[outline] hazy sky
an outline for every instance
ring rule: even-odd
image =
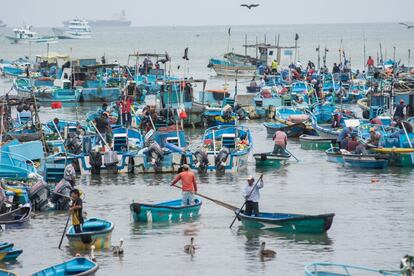
[[[255,1],[225,0],[129,0],[71,0],[67,1],[57,0],[0,0],[0,18],[10,26],[20,25],[24,22],[32,24],[36,27],[47,26],[61,26],[61,21],[76,17],[83,18],[98,19],[111,18],[113,14],[123,9],[134,26],[197,25],[217,25],[286,24],[329,23],[378,22],[414,21],[414,0],[279,0],[259,0]],[[238,6],[242,3],[259,3],[260,7],[250,10]]]

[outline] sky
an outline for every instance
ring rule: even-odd
[[[131,20],[133,26],[184,26],[211,25],[260,25],[301,24],[346,23],[387,22],[414,21],[414,0],[282,0],[194,0],[158,0],[154,1],[130,0],[72,0],[68,1],[56,0],[14,0],[10,1],[0,0],[0,19],[10,26],[20,26],[24,23],[39,27],[61,26],[63,20],[75,18],[98,19],[105,19],[112,18],[113,14],[125,10],[127,18]],[[250,10],[240,7],[240,3],[259,3],[260,7]]]

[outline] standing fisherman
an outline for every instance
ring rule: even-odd
[[[276,154],[281,155],[285,155],[286,153],[285,148],[286,150],[287,142],[287,136],[285,132],[281,130],[278,130],[275,134],[272,139],[274,140],[274,146],[273,153]]]
[[[185,164],[183,166],[183,172],[179,173],[172,182],[170,186],[174,186],[177,182],[181,180],[182,186],[182,203],[184,206],[187,205],[193,205],[195,204],[194,197],[195,193],[197,193],[197,187],[196,178],[194,174],[190,169],[189,165]]]
[[[71,212],[72,220],[72,224],[76,233],[81,233],[82,231],[82,226],[83,222],[84,222],[82,213],[83,203],[81,198],[80,197],[80,193],[78,189],[73,189],[70,194],[71,200],[72,200],[72,204],[70,208],[69,209],[70,214]]]
[[[247,184],[244,188],[243,191],[243,197],[244,197],[246,201],[245,214],[249,216],[253,213],[257,218],[259,215],[259,206],[260,194],[259,189],[263,188],[264,186],[263,180],[262,178],[258,184],[259,185],[254,185],[254,177],[250,175],[247,180]]]

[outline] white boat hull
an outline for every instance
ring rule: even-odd
[[[91,32],[79,32],[63,29],[57,28],[53,28],[54,35],[58,37],[60,39],[87,39],[91,38]]]
[[[218,76],[232,76],[242,78],[248,78],[256,76],[256,68],[254,67],[243,67],[227,66],[218,64],[214,64],[212,67]]]

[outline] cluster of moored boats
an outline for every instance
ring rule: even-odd
[[[326,150],[327,160],[359,168],[384,168],[388,166],[401,166],[414,167],[414,142],[412,110],[413,105],[414,71],[392,60],[383,62],[363,73],[357,73],[343,65],[339,72],[331,73],[325,68],[317,70],[310,62],[306,69],[297,64],[284,68],[277,66],[272,72],[257,61],[234,55],[226,55],[225,62],[210,61],[214,70],[214,64],[221,64],[219,74],[236,75],[240,78],[251,77],[248,73],[238,75],[238,69],[250,62],[256,76],[262,73],[260,84],[253,79],[246,91],[254,91],[243,95],[225,90],[205,90],[207,81],[173,76],[167,71],[168,54],[133,54],[128,57],[136,60],[132,65],[121,65],[117,62],[108,64],[103,56],[101,63],[94,59],[71,60],[67,55],[50,54],[37,57],[36,61],[21,59],[14,61],[1,60],[0,69],[3,76],[11,79],[18,96],[6,95],[0,98],[1,114],[1,164],[0,225],[7,227],[23,226],[30,221],[31,211],[68,210],[72,185],[64,179],[65,168],[72,163],[79,175],[128,173],[137,174],[178,172],[185,163],[201,174],[211,172],[228,173],[237,172],[246,168],[248,158],[253,149],[254,136],[249,128],[240,124],[245,119],[269,119],[264,123],[269,137],[281,130],[291,139],[298,138],[303,150]],[[222,203],[225,207],[236,213],[245,227],[293,233],[322,233],[330,229],[335,214],[309,215],[274,213],[262,213],[258,216],[247,216],[236,207]],[[195,205],[183,206],[180,199],[154,204],[133,202],[129,207],[135,222],[186,221],[197,217],[202,204],[201,197],[212,199],[199,194]],[[82,233],[75,233],[73,226],[65,233],[71,247],[80,250],[110,248],[113,222],[98,218],[85,219]],[[87,102],[105,103],[98,110],[88,113],[85,120],[70,121],[57,118],[47,122],[40,122],[39,113],[44,104],[57,110],[63,106],[78,106]],[[49,275],[46,271],[58,271],[55,275],[73,275],[97,271],[96,263],[81,257],[76,257],[65,263],[50,267],[34,275]],[[291,157],[298,158],[287,151],[285,155],[268,152],[252,154],[257,166],[277,168],[288,163]],[[368,150],[362,154],[338,148],[337,144],[344,129]],[[185,126],[206,127],[199,143],[189,143],[184,130]],[[12,243],[0,244],[0,258],[17,258],[23,251],[14,249]],[[395,103],[405,103],[405,114],[396,121]],[[362,108],[363,118],[359,118],[350,109],[355,102]],[[319,275],[315,268],[326,264],[312,264],[306,268],[308,275]],[[193,89],[199,89],[201,83],[202,89],[197,96]],[[378,140],[372,142],[372,132]]]

